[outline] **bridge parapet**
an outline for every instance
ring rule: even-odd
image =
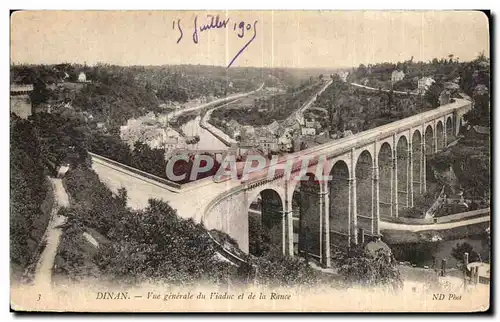
[[[137,169],[99,155],[91,152],[87,152],[91,155],[92,159],[102,163],[106,163],[113,166],[127,171],[131,174],[135,174],[135,177],[142,179],[145,178],[166,186],[165,188],[171,191],[175,192],[179,192],[181,188],[181,185],[159,177]]]
[[[32,84],[20,85],[15,85],[11,84],[10,86],[10,90],[11,94],[24,93],[28,93],[33,91],[33,86]]]
[[[344,153],[354,147],[360,147],[402,132],[407,131],[413,128],[421,127],[421,125],[429,122],[433,123],[435,119],[440,118],[456,111],[461,112],[458,114],[463,114],[471,108],[471,102],[466,100],[457,99],[455,102],[441,106],[435,109],[381,126],[347,137],[310,148],[293,154],[294,155],[306,155],[330,152],[329,150],[335,150],[332,156]]]
[[[91,152],[88,152],[94,160],[109,167],[113,167],[117,170],[124,172],[124,171],[138,179],[143,180],[148,180],[148,182],[158,185],[170,191],[178,193],[192,190],[197,189],[202,187],[213,183],[213,177],[209,177],[187,183],[181,184],[165,179],[138,169],[99,155]]]

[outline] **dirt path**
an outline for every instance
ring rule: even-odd
[[[59,226],[65,223],[66,217],[56,215],[61,206],[69,206],[69,200],[61,179],[51,178],[50,179],[52,186],[53,184],[55,201],[51,213],[51,217],[44,238],[46,245],[37,264],[34,281],[34,286],[45,287],[50,287],[53,266],[62,231]]]
[[[291,114],[288,118],[284,120],[283,124],[290,124],[294,122],[295,120],[302,124],[303,114],[307,109],[313,105],[313,104],[317,99],[333,82],[334,81],[330,79],[329,81],[325,83],[325,85],[321,87],[319,91],[313,94],[309,100],[304,104],[296,111]]]
[[[352,85],[357,87],[375,91],[379,91],[379,89],[363,85],[356,83],[349,83]],[[408,95],[410,95],[419,96],[420,94],[413,92],[405,92],[401,91],[393,90],[393,93]],[[384,92],[390,92],[390,90],[388,89],[380,89]]]

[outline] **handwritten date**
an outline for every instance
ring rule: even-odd
[[[222,29],[227,29],[232,25],[237,37],[241,39],[250,37],[245,35],[251,34],[251,37],[240,49],[228,64],[227,68],[229,68],[240,55],[244,52],[257,36],[257,27],[258,20],[255,20],[252,24],[244,21],[235,22],[232,24],[230,23],[231,19],[230,18],[222,19],[217,15],[213,15],[207,14],[207,22],[203,23],[199,23],[198,16],[195,16],[193,22],[194,28],[193,26],[192,40],[194,44],[198,44],[201,35],[211,30]],[[173,21],[173,30],[177,29],[179,36],[176,43],[178,43],[183,39],[184,33],[181,20],[178,19]]]

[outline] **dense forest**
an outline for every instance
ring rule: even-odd
[[[10,261],[13,274],[21,274],[34,260],[35,254],[49,220],[51,204],[50,200],[45,209],[43,209],[44,200],[51,195],[50,184],[45,176],[45,170],[41,156],[41,148],[33,126],[29,121],[20,118],[12,114],[10,121],[10,133],[11,137],[10,148]]]
[[[79,111],[88,113],[98,122],[106,122],[112,129],[124,124],[130,118],[140,116],[152,111],[156,113],[164,111],[165,107],[160,107],[161,103],[172,102],[182,103],[195,98],[210,97],[221,97],[234,93],[254,90],[264,83],[268,86],[282,88],[299,84],[299,79],[284,69],[236,68],[227,69],[223,67],[186,65],[172,66],[122,66],[99,64],[92,66],[72,64],[61,64],[57,65],[12,65],[11,70],[11,83],[33,84],[35,88],[30,98],[35,106],[42,104],[58,105],[69,101],[73,107]],[[85,73],[88,83],[83,84],[76,82],[80,72]]]
[[[458,142],[441,153],[433,156],[429,161],[437,169],[441,171],[451,166],[460,184],[464,191],[464,196],[473,200],[484,200],[486,204],[490,204],[491,192],[491,120],[490,99],[489,82],[482,83],[485,79],[489,79],[489,67],[481,69],[475,69],[475,74],[480,75],[484,73],[487,77],[477,77],[474,82],[475,88],[471,94],[475,107],[463,116],[469,127],[460,129],[462,137]],[[476,126],[478,126],[489,131],[489,133],[477,133]]]
[[[315,106],[326,111],[328,113],[309,112],[304,115],[316,118],[321,124],[323,129],[335,133],[339,131],[350,130],[354,133],[366,130],[392,122],[418,113],[425,110],[422,97],[418,96],[393,93],[394,92],[374,91],[352,86],[347,83],[341,81],[339,77],[334,77],[334,82],[316,99]]]

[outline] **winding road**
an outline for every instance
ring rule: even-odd
[[[333,79],[330,79],[318,92],[311,97],[309,101],[308,101],[296,111],[287,118],[284,122],[284,124],[292,124],[294,119],[301,124],[303,124],[304,123],[300,120],[303,119],[303,114],[317,99],[333,82]]]
[[[215,105],[221,103],[227,102],[245,97],[256,92],[261,90],[263,88],[264,84],[263,82],[260,87],[257,89],[253,91],[245,93],[241,93],[217,99],[204,104],[179,110],[174,111],[168,114],[167,113],[167,118],[170,119],[174,117],[178,116],[187,112],[193,111],[201,109]]]
[[[53,187],[54,199],[54,204],[51,213],[51,218],[47,227],[43,241],[46,245],[40,256],[35,272],[34,285],[42,289],[45,287],[50,287],[51,285],[52,270],[57,252],[62,232],[60,226],[66,222],[66,217],[57,215],[60,208],[69,206],[69,198],[62,183],[62,179],[54,178],[49,178]]]
[[[366,89],[375,91],[379,91],[379,89],[371,87],[370,87],[356,83],[350,83],[350,85]],[[392,92],[394,93],[408,95],[420,96],[420,94],[408,91],[408,92],[393,90]],[[384,92],[390,92],[390,90],[386,89],[380,89]]]
[[[384,221],[380,221],[379,226],[381,230],[397,230],[415,232],[430,230],[442,230],[449,229],[481,223],[490,221],[491,216],[489,214],[486,216],[465,220],[458,221],[454,222],[444,223],[431,224],[421,225],[416,224],[414,225],[410,224],[392,223]]]

